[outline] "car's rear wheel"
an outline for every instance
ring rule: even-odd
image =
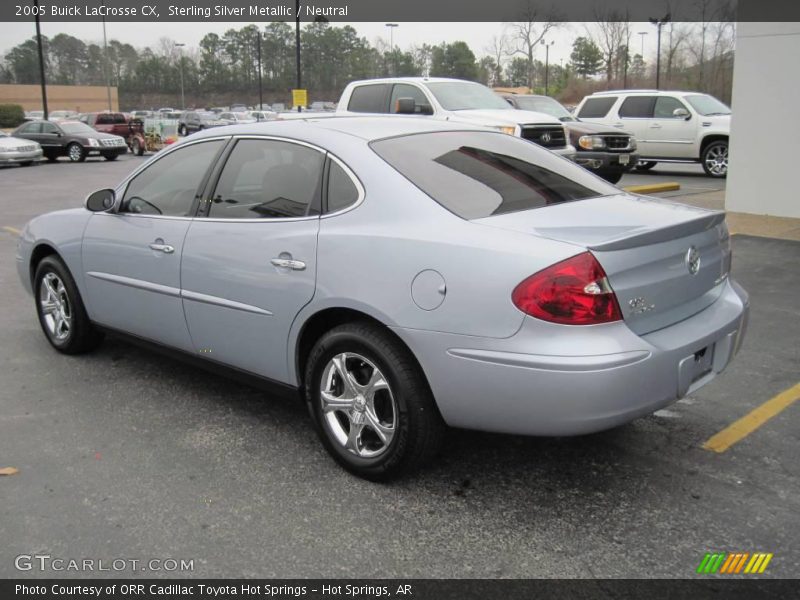
[[[657,165],[657,161],[639,161],[635,167],[636,170],[643,171],[647,171],[653,169]]]
[[[336,327],[322,336],[310,353],[305,376],[305,393],[316,427],[323,444],[334,459],[351,472],[370,480],[385,480],[421,466],[439,450],[444,433],[444,426],[427,383],[418,366],[405,347],[380,327],[367,323],[350,323]]]
[[[95,329],[89,319],[76,285],[68,269],[58,257],[52,255],[46,257],[38,264],[34,277],[34,292],[38,317],[43,331],[51,345],[59,351],[66,354],[77,354],[92,350],[102,341],[103,335]]]
[[[113,154],[115,155],[105,155],[104,158],[108,161],[112,161],[117,160],[118,156],[119,155]]]
[[[72,142],[67,148],[67,156],[71,162],[83,162],[86,157],[86,153],[83,147],[80,144]]]
[[[52,154],[49,154],[45,155],[47,160],[50,162],[56,162],[58,158],[58,156]]]
[[[717,178],[723,178],[727,176],[729,152],[728,149],[728,142],[723,140],[710,143],[704,150],[701,159],[703,168],[707,175]]]

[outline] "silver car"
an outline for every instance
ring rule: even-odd
[[[739,349],[747,325],[748,296],[729,276],[731,249],[724,213],[625,193],[569,161],[535,145],[499,132],[408,117],[344,117],[230,126],[197,133],[155,156],[114,188],[90,194],[84,207],[38,216],[23,229],[17,252],[18,275],[33,297],[41,326],[49,342],[62,353],[81,353],[96,347],[106,330],[133,336],[301,391],[325,448],[346,468],[369,479],[387,478],[424,463],[437,452],[446,425],[490,431],[537,435],[575,435],[611,428],[663,407],[715,379]]]
[[[21,138],[13,137],[0,130],[0,165],[9,164],[19,164],[23,166],[29,166],[42,158],[43,154],[42,148],[37,142]]]

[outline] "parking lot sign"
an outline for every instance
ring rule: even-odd
[[[306,89],[292,89],[292,99],[294,107],[300,106],[304,107],[308,105],[308,95]]]

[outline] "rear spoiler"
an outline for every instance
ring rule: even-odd
[[[715,211],[698,218],[674,224],[669,226],[656,228],[646,228],[634,233],[629,232],[617,238],[613,238],[594,245],[587,245],[588,249],[598,251],[611,251],[628,249],[641,246],[664,242],[709,230],[724,222],[726,215],[725,211]]]

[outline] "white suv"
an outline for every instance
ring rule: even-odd
[[[418,115],[440,120],[492,128],[526,139],[558,154],[571,159],[575,157],[575,148],[569,142],[564,126],[559,119],[544,113],[515,109],[486,86],[465,80],[428,77],[409,77],[356,81],[347,85],[338,103],[337,115],[349,115],[371,113]]]
[[[575,114],[582,121],[598,123],[624,129],[635,135],[640,154],[639,170],[651,169],[659,162],[700,162],[708,175],[714,177],[726,177],[728,166],[728,146],[731,109],[711,95],[693,92],[644,90],[621,90],[595,93],[584,98],[576,109]]]

